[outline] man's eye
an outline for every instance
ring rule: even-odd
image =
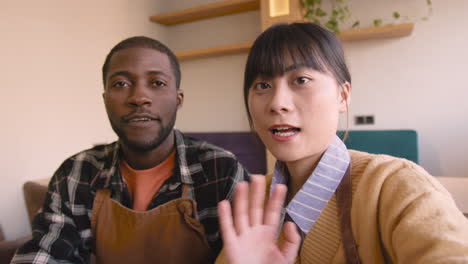
[[[152,84],[153,86],[162,87],[167,85],[163,82],[161,81],[153,81]]]
[[[112,87],[121,88],[130,86],[127,84],[129,83],[127,83],[123,81],[116,81],[118,82],[114,82],[112,85]]]
[[[310,79],[305,77],[299,77],[294,81],[298,84],[304,84],[310,81]]]
[[[270,84],[263,82],[258,82],[260,83],[256,83],[254,86],[254,89],[260,90],[264,90],[270,88],[271,88]]]

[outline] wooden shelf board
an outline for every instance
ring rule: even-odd
[[[405,23],[407,24],[390,25],[377,27],[363,28],[347,30],[342,32],[338,34],[339,39],[344,42],[353,41],[366,40],[377,39],[394,38],[408,36],[412,33],[414,27],[414,23]]]
[[[401,24],[397,25],[392,25],[377,27],[347,30],[338,34],[339,39],[344,42],[357,41],[376,39],[393,38],[401,37],[410,35],[414,27],[414,24]],[[203,58],[218,56],[238,54],[248,52],[254,42],[246,42],[237,44],[216,47],[194,50],[185,51],[176,53],[176,55],[180,61],[184,61]]]
[[[175,54],[180,61],[192,60],[195,59],[212,57],[216,56],[231,55],[245,53],[249,51],[253,43],[251,42],[246,42],[244,43],[240,43],[231,45],[221,46],[209,48],[179,52]]]
[[[225,0],[227,1],[218,2],[191,8],[158,15],[151,16],[149,20],[165,25],[173,25],[177,24],[190,22],[203,19],[221,16],[243,12],[254,10],[258,10],[260,6],[260,0]]]

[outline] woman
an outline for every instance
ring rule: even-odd
[[[336,133],[340,113],[346,113],[350,101],[351,79],[340,43],[334,34],[315,24],[307,23],[274,25],[259,36],[251,49],[245,70],[244,97],[248,115],[252,126],[270,151],[278,159],[273,175],[266,177],[267,186],[272,189],[279,184],[287,184],[287,194],[284,187],[276,188],[264,211],[262,205],[264,199],[261,186],[262,177],[253,177],[251,187],[244,183],[239,186],[234,199],[234,220],[227,200],[219,204],[219,210],[224,243],[224,254],[217,260],[233,263],[291,263],[295,261],[308,263],[468,263],[468,221],[457,208],[449,193],[421,167],[409,161],[384,155],[375,155],[347,149]],[[284,220],[289,221],[279,238],[280,246],[275,245],[276,226]],[[286,204],[285,213],[279,214],[283,198]]]

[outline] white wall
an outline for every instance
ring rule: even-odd
[[[73,1],[51,0],[37,1],[33,0],[19,1],[2,1],[0,12],[0,29],[1,35],[0,48],[1,104],[2,122],[0,136],[0,169],[2,173],[0,189],[0,223],[8,239],[15,238],[30,232],[23,199],[22,184],[28,180],[50,177],[65,158],[96,143],[112,141],[116,138],[108,123],[101,97],[102,89],[101,66],[111,47],[124,38],[136,35],[145,35],[157,38],[166,43],[166,28],[149,21],[148,17],[159,9],[164,1],[144,0],[137,1],[127,0]]]
[[[221,45],[253,40],[260,31],[260,19],[258,11],[167,27],[148,22],[148,17],[153,14],[214,2],[214,0],[141,0],[61,1],[57,0],[33,1],[11,1],[3,1],[0,11],[0,31],[3,37],[0,43],[2,104],[3,122],[1,133],[0,168],[3,173],[0,189],[0,222],[8,238],[15,238],[30,232],[21,187],[26,180],[49,177],[66,157],[94,144],[114,140],[115,136],[109,126],[101,99],[101,83],[100,68],[109,49],[123,38],[139,34],[158,38],[177,51]],[[434,175],[468,176],[468,164],[463,151],[468,148],[468,142],[463,136],[468,135],[468,125],[464,120],[468,113],[466,73],[468,66],[468,34],[465,28],[468,23],[467,0],[434,0],[434,14],[428,22],[418,22],[412,36],[400,39],[345,43],[345,49],[353,77],[353,92],[351,115],[375,114],[376,124],[371,127],[356,127],[351,124],[351,129],[392,129],[409,128],[417,130],[420,135],[420,163]],[[186,131],[248,131],[242,99],[243,70],[246,54],[191,61],[182,63],[182,88],[185,92],[185,104],[178,117],[177,127]],[[388,14],[384,8],[404,10],[412,17],[419,17],[425,14],[424,0],[349,0],[353,5],[353,13],[361,18],[363,24],[370,23],[369,13]]]
[[[419,144],[420,164],[432,174],[439,176],[468,176],[468,161],[465,152],[468,147],[466,136],[468,132],[468,125],[466,118],[468,111],[466,100],[468,96],[468,85],[466,79],[468,67],[468,32],[465,27],[468,23],[468,1],[464,0],[433,0],[434,14],[428,21],[418,21],[412,35],[405,38],[390,40],[380,40],[350,43],[344,45],[354,82],[350,116],[366,114],[375,114],[376,125],[371,127],[361,126],[354,126],[350,128],[395,129],[404,128],[415,129],[419,136]],[[364,18],[367,12],[390,16],[391,12],[382,12],[381,8],[390,5],[414,18],[423,17],[426,13],[425,0],[398,0],[389,2],[384,0],[373,0],[376,5],[370,4],[369,0],[359,0],[354,13]]]
[[[426,0],[393,0],[348,0],[354,17],[359,18],[363,27],[372,25],[373,18],[383,18],[385,23],[392,23],[392,11],[399,11],[402,16],[400,20],[417,22],[412,36],[397,39],[354,42],[344,44],[346,55],[353,79],[353,85],[350,121],[354,115],[374,115],[376,124],[371,126],[356,126],[350,122],[350,129],[413,129],[418,132],[419,142],[420,164],[434,175],[459,176],[468,176],[468,164],[464,150],[468,148],[468,141],[464,139],[468,133],[468,124],[464,122],[468,113],[468,105],[465,101],[468,95],[468,86],[465,78],[468,67],[468,32],[465,27],[468,23],[468,2],[464,0],[433,0],[434,13],[427,22],[420,19],[428,14]],[[183,130],[200,131],[248,131],[242,100],[243,69],[247,55],[236,55],[181,63],[184,75],[182,85],[186,93],[186,104],[179,117],[177,125]],[[240,42],[254,39],[259,30],[259,12],[250,12],[242,14],[169,27],[169,42],[177,51]],[[173,1],[172,10],[194,6],[198,4],[216,2],[212,0],[185,1]]]
[[[181,86],[185,94],[185,101],[184,106],[180,112],[176,126],[183,131],[197,132],[218,131],[248,131],[249,128],[243,105],[242,89],[243,85],[243,71],[247,54],[228,56],[181,62],[182,78]],[[168,27],[168,42],[175,51],[179,51],[219,46],[251,41],[260,33],[260,16],[259,11],[252,11],[223,17],[204,20],[183,24]],[[177,0],[172,2],[171,11],[217,1],[197,0]]]

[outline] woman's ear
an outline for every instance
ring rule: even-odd
[[[347,112],[348,110],[351,99],[351,84],[348,82],[343,83],[345,84],[340,85],[339,94],[339,112],[342,113]]]

